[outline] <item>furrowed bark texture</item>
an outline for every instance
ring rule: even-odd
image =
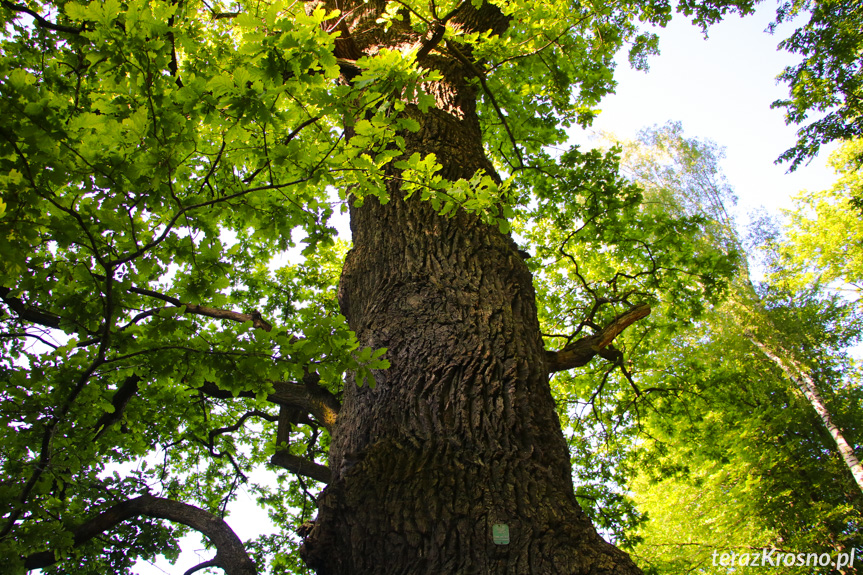
[[[600,539],[574,498],[569,456],[550,392],[531,276],[511,239],[462,212],[451,218],[439,217],[426,202],[405,201],[395,185],[388,205],[370,201],[350,212],[354,246],[346,260],[340,287],[341,307],[362,346],[387,347],[391,368],[376,374],[376,389],[348,384],[333,435],[330,453],[331,482],[319,498],[319,514],[303,546],[303,558],[319,575],[376,574],[519,574],[640,573],[626,555]],[[408,153],[436,154],[447,178],[471,177],[479,168],[495,173],[483,153],[479,125],[475,113],[476,94],[464,80],[471,75],[455,61],[431,53],[424,65],[438,67],[447,78],[435,88],[439,108],[421,117],[421,132],[407,135]],[[492,525],[508,525],[510,538],[508,546],[493,543]],[[349,47],[351,51],[368,49],[363,44]]]

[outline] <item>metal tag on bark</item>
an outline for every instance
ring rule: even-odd
[[[508,525],[504,524],[494,524],[492,527],[493,542],[498,545],[506,545],[510,542]]]

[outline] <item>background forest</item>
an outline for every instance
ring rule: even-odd
[[[660,40],[637,25],[664,25],[675,10],[704,28],[730,14],[752,12],[750,2],[661,2],[579,3],[581,17],[563,3],[497,2],[523,27],[515,39],[442,27],[438,39],[474,71],[486,152],[503,181],[484,175],[449,181],[433,156],[400,155],[435,100],[425,89],[440,78],[415,62],[437,48],[379,52],[353,61],[333,55],[337,14],[286,3],[0,2],[0,118],[0,503],[0,552],[15,574],[36,567],[47,573],[147,572],[156,557],[177,558],[183,536],[211,519],[164,522],[189,510],[144,510],[142,519],[81,535],[96,511],[145,492],[195,505],[220,520],[245,516],[237,494],[250,493],[275,527],[243,545],[262,573],[312,573],[299,557],[300,537],[332,472],[326,465],[336,413],[346,385],[370,389],[390,363],[385,350],[361,344],[341,313],[338,287],[351,238],[332,224],[336,214],[370,201],[388,203],[393,179],[444,217],[465,211],[515,240],[533,276],[545,348],[565,350],[637,309],[646,312],[583,362],[556,368],[550,384],[569,450],[578,501],[603,536],[627,552],[646,574],[730,573],[715,563],[716,552],[857,553],[856,574],[863,563],[863,380],[860,347],[863,319],[863,2],[804,0],[779,4],[775,22],[801,22],[779,46],[801,58],[781,75],[790,95],[775,104],[800,131],[779,160],[793,170],[818,155],[825,144],[840,144],[829,160],[837,175],[820,190],[802,192],[786,214],[759,214],[744,226],[732,217],[736,197],[722,170],[723,149],[672,122],[644,129],[633,141],[605,134],[598,148],[566,147],[566,126],[589,126],[602,96],[613,90],[614,53],[628,48],[632,66],[645,69]],[[442,5],[390,1],[377,24],[387,30],[404,22],[435,39]],[[791,575],[837,571],[780,565],[768,571]],[[303,412],[284,408],[302,401]]]
[[[814,550],[832,553],[860,548],[861,490],[788,363],[796,363],[822,393],[826,408],[857,450],[862,419],[859,353],[853,349],[860,336],[860,215],[851,202],[860,195],[859,142],[847,143],[831,158],[839,179],[827,190],[801,194],[783,220],[762,214],[745,234],[728,215],[736,199],[720,171],[722,150],[712,143],[684,137],[678,124],[643,130],[638,141],[620,142],[623,173],[640,187],[652,208],[703,219],[701,241],[737,256],[735,273],[722,302],[703,310],[696,322],[681,321],[672,308],[647,331],[626,333],[625,349],[652,349],[651,353],[630,353],[627,364],[600,367],[594,373],[557,378],[558,393],[570,406],[575,471],[582,484],[580,490],[597,523],[606,527],[642,560],[644,570],[658,573],[727,572],[715,564],[714,552],[751,553],[759,549]],[[783,350],[784,361],[765,348],[763,340]],[[590,383],[598,378],[605,384],[599,390]],[[814,571],[785,567],[788,573]]]

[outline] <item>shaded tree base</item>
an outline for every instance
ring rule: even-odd
[[[319,518],[307,536],[302,552],[303,560],[320,575],[351,574],[519,574],[640,574],[627,555],[602,540],[578,505],[572,492],[556,488],[550,470],[539,467],[531,451],[498,451],[495,457],[481,457],[476,447],[446,440],[433,444],[412,446],[410,442],[383,441],[371,447],[367,455],[324,491],[319,499]],[[494,525],[508,526],[509,544],[495,544],[492,529]]]

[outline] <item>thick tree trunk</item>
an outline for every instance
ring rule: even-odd
[[[348,386],[329,455],[334,479],[319,500],[319,517],[305,550],[306,561],[320,574],[455,573],[637,573],[627,557],[600,539],[575,501],[568,453],[549,390],[530,274],[508,238],[462,214],[450,219],[438,217],[427,204],[394,200],[384,207],[374,201],[353,212],[354,247],[346,264],[341,287],[343,308],[362,345],[389,348],[390,369],[377,375],[377,388]],[[508,525],[510,544],[497,546],[492,540],[492,525]]]
[[[511,239],[462,211],[451,218],[438,216],[427,202],[405,199],[395,184],[386,206],[374,200],[350,211],[354,245],[345,262],[340,288],[341,307],[362,346],[387,347],[391,368],[377,374],[375,389],[348,384],[330,445],[331,482],[319,499],[319,514],[303,548],[303,557],[318,574],[414,574],[639,573],[627,556],[600,538],[574,498],[569,456],[548,384],[546,358],[540,334],[531,275]],[[469,178],[479,169],[495,174],[483,152],[480,128],[475,112],[476,93],[464,80],[471,75],[455,60],[428,55],[426,64],[442,71],[446,79],[434,88],[439,108],[419,118],[423,126],[419,134],[406,134],[408,153],[435,153],[447,179]],[[366,50],[368,39],[353,38],[351,46],[341,45],[342,54]],[[508,528],[509,544],[494,543],[494,525]],[[463,22],[477,22],[481,17],[467,4]],[[486,20],[501,24],[500,13]]]

